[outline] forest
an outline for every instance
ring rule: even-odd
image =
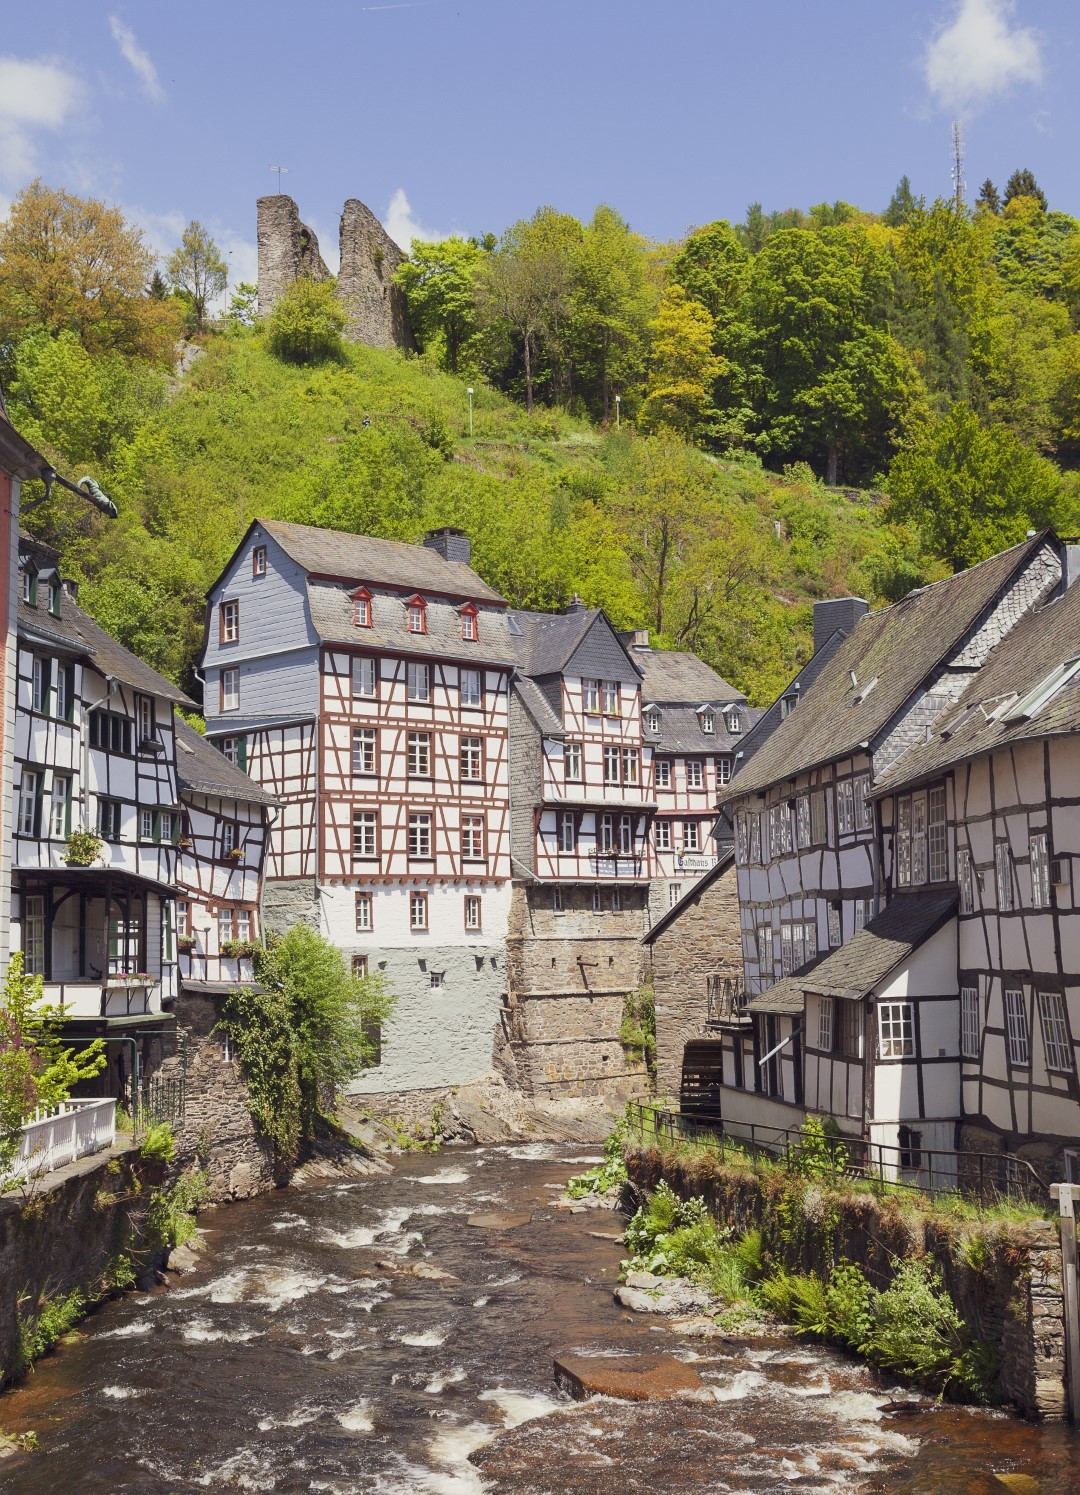
[[[809,654],[813,598],[858,593],[881,605],[1052,523],[1065,535],[1080,527],[1080,222],[1049,205],[1030,171],[1015,170],[1001,193],[987,180],[973,205],[918,197],[905,177],[880,213],[839,202],[770,213],[753,203],[741,223],[712,222],[671,243],[648,242],[605,204],[586,222],[546,207],[498,235],[415,244],[399,274],[419,352],[414,355],[345,345],[331,286],[300,281],[260,323],[252,286],[236,286],[224,318],[208,312],[224,288],[224,261],[198,222],[163,264],[116,208],[35,182],[18,195],[0,232],[0,379],[12,421],[70,479],[91,472],[122,510],[112,524],[56,495],[28,519],[34,531],[57,546],[85,604],[119,639],[196,694],[204,592],[257,514],[415,541],[433,524],[458,523],[472,535],[475,567],[516,606],[559,608],[576,592],[622,627],[648,627],[657,646],[694,649],[759,705],[772,699]]]

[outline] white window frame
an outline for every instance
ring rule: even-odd
[[[482,901],[480,895],[466,894],[464,901],[464,929],[469,932],[479,932],[482,928]]]
[[[798,796],[796,800],[796,843],[798,849],[808,849],[811,845],[811,819],[810,796],[807,792]]]
[[[371,776],[377,774],[377,732],[375,728],[363,727],[354,727],[352,733],[352,777]]]
[[[483,737],[478,735],[464,735],[459,740],[459,774],[462,782],[483,782]]]
[[[605,745],[603,749],[603,772],[605,785],[619,785],[621,781],[621,749],[617,746]]]
[[[564,776],[566,782],[582,782],[582,745],[576,741],[566,741],[564,745]]]
[[[373,930],[373,894],[369,892],[356,892],[354,901],[355,917],[355,929],[357,933],[367,933]]]
[[[702,789],[704,785],[704,766],[702,760],[697,758],[691,758],[686,761],[687,789]]]
[[[657,852],[670,852],[672,848],[671,824],[669,820],[662,819],[655,822],[655,843]]]
[[[948,837],[946,788],[942,786],[931,786],[928,792],[927,830],[928,844],[928,876],[931,883],[947,881],[948,877]]]
[[[1023,989],[1005,989],[1003,995],[1006,1032],[1006,1047],[1008,1060],[1011,1065],[1021,1067],[1030,1067],[1030,1043],[1028,1031],[1027,1004]]]
[[[606,680],[601,682],[603,715],[614,717],[621,717],[621,695],[619,682]]]
[[[657,759],[655,763],[655,780],[657,789],[671,789],[671,759]]]
[[[854,784],[851,779],[838,781],[836,785],[837,820],[837,830],[839,835],[854,833],[855,827],[855,805]]]
[[[486,827],[484,815],[463,815],[461,821],[461,853],[463,861],[486,861],[485,836]]]
[[[600,715],[600,681],[593,679],[582,679],[582,709],[584,715]]]
[[[429,703],[431,698],[430,681],[430,666],[425,662],[409,661],[406,667],[406,694],[408,700],[421,703]]]
[[[428,927],[428,894],[421,892],[412,892],[409,899],[410,927],[411,931],[426,931]]]
[[[899,1059],[913,1057],[915,1052],[914,1033],[914,1005],[907,1001],[877,1003],[879,1034],[879,1054],[882,1059]]]
[[[821,995],[818,999],[818,1019],[817,1048],[824,1052],[831,1053],[833,1048],[833,1033],[834,1001],[833,997]]]
[[[228,711],[239,710],[240,702],[240,672],[237,666],[222,668],[220,677],[221,695],[221,708],[223,712]]]
[[[49,834],[52,839],[63,839],[67,837],[70,812],[72,780],[70,776],[53,774],[50,807],[50,821]]]
[[[926,790],[911,795],[911,881],[913,886],[924,886],[928,879],[928,851],[927,844],[928,802]]]
[[[354,808],[352,820],[352,858],[363,860],[376,860],[378,856],[378,811],[364,808]]]
[[[842,943],[842,908],[837,902],[830,902],[827,909],[829,948],[839,948]]]
[[[24,769],[21,774],[17,826],[19,835],[34,837],[38,834],[38,818],[39,790],[42,777],[40,771]]]
[[[407,773],[409,778],[431,779],[432,775],[432,733],[427,730],[408,730],[407,735]]]
[[[351,673],[352,696],[354,700],[373,700],[377,698],[377,661],[375,657],[367,655],[354,655],[352,658]]]
[[[697,852],[701,850],[700,829],[699,821],[694,820],[684,820],[682,824],[683,850],[687,852]]]
[[[894,859],[894,882],[897,887],[910,886],[912,878],[911,834],[911,796],[901,796],[896,802],[896,821],[894,841],[895,846]]]
[[[772,977],[775,967],[774,942],[774,931],[771,923],[757,925],[756,934],[757,960],[760,972]]]
[[[682,890],[678,883],[670,883],[668,888],[669,900],[669,908],[675,907],[680,900]]]
[[[723,756],[716,759],[717,781],[720,786],[725,785],[731,781],[733,768],[732,761],[730,757]]]
[[[858,830],[872,829],[874,824],[873,805],[869,797],[870,789],[870,774],[861,774],[854,779],[855,827]]]
[[[479,708],[483,706],[483,685],[482,672],[478,669],[462,668],[459,677],[459,689],[460,703],[462,707]]]
[[[430,812],[408,812],[407,846],[409,860],[432,860],[432,816]]]
[[[622,753],[622,769],[623,781],[625,785],[635,786],[639,785],[640,775],[639,771],[640,765],[638,749],[633,747],[625,747]]]
[[[47,710],[52,661],[36,654],[32,658],[31,693],[31,708],[34,712],[44,714]]]
[[[974,914],[974,898],[975,878],[971,851],[967,847],[957,850],[957,878],[959,893],[959,914],[964,915]]]
[[[1046,831],[1033,833],[1029,839],[1029,848],[1032,908],[1048,908],[1051,903],[1051,892],[1048,836]]]
[[[44,895],[25,895],[24,906],[22,938],[25,974],[41,976],[45,975],[46,935],[46,912]]]
[[[561,812],[559,818],[558,843],[560,853],[574,853],[577,848],[577,823],[575,814],[571,812]]]
[[[1010,842],[1006,840],[995,842],[994,848],[996,893],[998,912],[1012,912],[1015,906],[1015,893]]]
[[[977,987],[960,987],[960,1044],[962,1057],[978,1061],[980,1045],[980,1012],[979,993]]]
[[[714,713],[710,710],[702,713],[701,720],[703,734],[708,735],[713,735],[715,730],[715,718]]]
[[[604,813],[599,815],[597,828],[598,850],[600,855],[612,856],[615,852],[614,817],[611,813]]]
[[[1048,1070],[1058,1073],[1072,1073],[1074,1067],[1072,1046],[1069,1035],[1066,1009],[1063,994],[1057,991],[1038,991],[1039,1012],[1045,1059]]]

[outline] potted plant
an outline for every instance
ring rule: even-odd
[[[225,853],[225,859],[237,864],[244,860],[245,853],[244,847],[238,846]]]
[[[95,832],[84,828],[73,830],[68,836],[64,860],[69,866],[84,867],[91,866],[99,859],[105,843]]]
[[[177,846],[180,851],[189,851],[193,849],[193,841],[191,837],[187,836],[181,836],[177,841]]]
[[[252,959],[261,948],[256,941],[232,939],[223,942],[220,948],[223,957],[239,959]]]
[[[195,949],[196,943],[196,938],[192,935],[181,935],[177,937],[177,948],[182,953],[190,953]]]

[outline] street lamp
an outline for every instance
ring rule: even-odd
[[[473,403],[474,387],[468,386],[467,391],[469,399],[469,424],[470,438],[473,438]]]
[[[621,396],[618,394],[615,395],[616,413],[616,421],[617,429],[621,429]]]

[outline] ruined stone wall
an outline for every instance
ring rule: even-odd
[[[302,274],[317,280],[330,279],[330,273],[322,259],[316,235],[309,227],[301,222],[297,206],[292,198],[284,194],[261,197],[257,203],[258,296],[260,315],[267,315],[280,294]]]
[[[649,946],[656,1013],[657,1067],[657,1093],[674,1097],[680,1094],[684,1047],[689,1040],[703,1036],[707,1010],[707,977],[714,973],[739,979],[742,974],[742,954],[736,868],[733,862],[714,882],[699,891],[686,893],[678,906],[678,916]]]

